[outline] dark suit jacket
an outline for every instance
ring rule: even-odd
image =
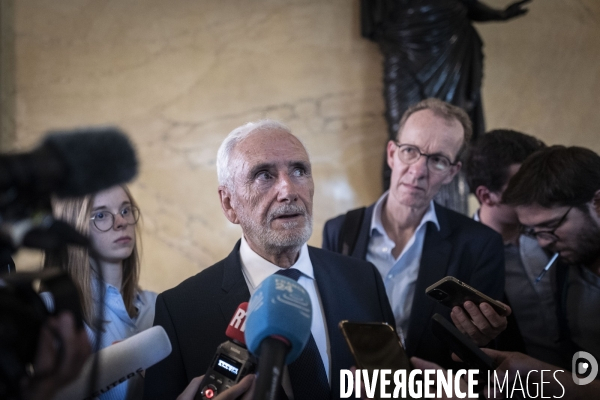
[[[146,371],[144,399],[175,399],[186,387],[191,379],[206,372],[219,344],[228,340],[225,333],[228,324],[239,304],[249,300],[250,296],[241,268],[239,241],[228,257],[158,296],[154,324],[163,326],[170,338],[173,350],[167,358]],[[314,270],[314,274],[325,315],[330,347],[332,399],[339,399],[339,369],[349,369],[355,363],[338,327],[339,322],[344,319],[367,322],[384,321],[395,325],[394,319],[380,275],[372,264],[309,246],[309,254]]]
[[[450,319],[450,309],[439,304],[424,293],[425,289],[445,276],[452,276],[468,284],[495,299],[502,300],[504,289],[504,250],[501,236],[490,228],[465,216],[435,204],[435,210],[440,227],[439,232],[433,223],[428,222],[424,241],[420,266],[406,340],[406,345],[409,356],[416,356],[439,364],[448,368],[453,366],[449,352],[433,334],[431,330],[431,318],[436,312]],[[351,256],[365,260],[370,236],[370,228],[374,205],[366,209],[355,247]],[[323,248],[337,252],[340,233],[345,216],[344,214],[326,222],[323,234]]]

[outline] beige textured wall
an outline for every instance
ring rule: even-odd
[[[358,0],[158,0],[136,1],[114,0],[20,0],[15,3],[16,139],[12,147],[23,150],[36,143],[46,130],[107,123],[122,126],[135,141],[142,164],[139,178],[130,186],[143,211],[143,286],[158,291],[165,290],[227,255],[240,234],[239,228],[228,223],[221,213],[216,190],[215,153],[221,141],[230,130],[247,121],[265,117],[281,119],[306,143],[313,161],[315,184],[315,231],[310,243],[319,246],[323,221],[354,206],[374,201],[379,195],[381,154],[386,135],[382,116],[381,79],[381,58],[375,45],[360,38]],[[582,144],[600,152],[599,126],[600,5],[596,0],[565,1],[548,0],[532,2],[530,16],[505,24],[478,26],[486,45],[485,106],[490,127],[511,127],[531,132],[551,143]],[[31,266],[36,258],[21,256],[16,260]],[[507,2],[488,1],[498,6]]]

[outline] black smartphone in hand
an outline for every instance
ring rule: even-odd
[[[506,316],[509,310],[500,302],[495,300],[481,292],[459,280],[450,276],[448,276],[430,286],[426,290],[426,294],[440,303],[450,308],[457,306],[462,307],[466,301],[470,301],[478,306],[484,302],[488,303],[500,316]]]

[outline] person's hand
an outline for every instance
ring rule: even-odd
[[[241,400],[251,400],[254,393],[255,381],[255,374],[249,374],[243,378],[237,384],[217,395],[213,400],[235,400],[239,398]],[[202,375],[191,380],[191,381],[186,388],[177,398],[177,400],[193,400],[198,390],[204,376]]]
[[[33,364],[34,373],[32,377],[25,378],[21,383],[23,398],[29,400],[52,398],[60,389],[75,379],[79,374],[84,363],[91,353],[91,347],[85,329],[76,329],[73,315],[69,312],[63,312],[57,316],[49,317],[39,333],[38,348]]]
[[[528,8],[524,8],[523,6],[532,0],[521,0],[511,4],[504,9],[501,14],[503,20],[508,20],[525,14],[529,11]]]
[[[443,368],[437,364],[432,362],[426,361],[417,357],[411,357],[410,361],[415,369],[425,370],[428,369],[441,370],[447,378],[448,372]],[[466,382],[461,377],[460,382],[460,390],[464,393],[468,393],[468,386]],[[455,398],[454,396],[450,397],[447,397],[445,391],[441,390],[442,397],[436,397],[436,399],[451,400]],[[429,390],[433,393],[437,393],[437,388]]]
[[[470,301],[466,301],[462,307],[455,306],[451,313],[451,319],[460,332],[468,336],[480,347],[486,345],[506,329],[508,323],[506,316],[501,316],[487,303],[482,303],[478,306],[474,303]],[[508,311],[507,316],[512,312],[509,306],[505,305]]]

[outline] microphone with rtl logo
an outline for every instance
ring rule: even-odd
[[[257,362],[255,358],[246,348],[244,333],[245,331],[248,302],[244,302],[239,305],[235,313],[226,330],[226,335],[231,339],[218,346],[217,351],[200,385],[200,389],[193,400],[208,400],[212,399],[238,382],[245,376],[255,371]]]

